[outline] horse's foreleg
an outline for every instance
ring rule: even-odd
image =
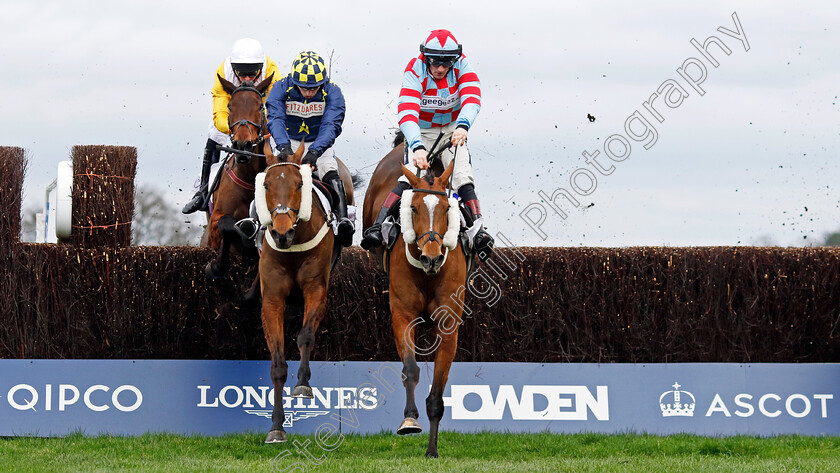
[[[284,330],[285,296],[274,292],[265,296],[262,308],[262,321],[265,337],[271,356],[271,366],[270,371],[274,392],[274,405],[272,415],[272,427],[264,443],[286,442],[286,433],[283,427],[285,417],[283,407],[283,391],[287,376],[287,364],[284,354]]]
[[[426,408],[430,423],[430,433],[426,456],[435,458],[439,457],[437,448],[439,424],[444,412],[443,394],[448,379],[449,371],[457,349],[457,330],[450,334],[442,334],[439,326],[436,331],[440,337],[441,342],[435,355],[434,376],[430,393],[426,400]]]
[[[232,215],[227,214],[218,219],[218,232],[221,239],[221,244],[217,258],[209,263],[206,268],[206,274],[209,279],[216,280],[226,276],[230,266],[230,248],[231,242],[239,236],[235,229],[235,223]]]
[[[304,298],[304,317],[302,325],[297,341],[301,357],[297,384],[292,393],[293,397],[313,398],[313,394],[309,382],[311,374],[309,363],[314,345],[315,335],[326,310],[326,283],[317,283],[303,288]]]
[[[404,419],[396,432],[400,435],[419,433],[422,429],[418,421],[419,414],[415,400],[415,388],[419,382],[420,370],[416,362],[415,349],[414,317],[408,312],[398,308],[392,303],[391,307],[392,313],[392,324],[397,347],[403,366],[403,382],[406,394],[406,403],[404,411]]]

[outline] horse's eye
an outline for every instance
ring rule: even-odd
[[[416,207],[412,205],[411,208],[412,212],[416,214],[418,213],[418,211]]]
[[[298,189],[302,189],[302,187],[303,183],[301,183],[303,182],[299,183],[297,187]]]

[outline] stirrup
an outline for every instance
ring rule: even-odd
[[[355,227],[352,221],[348,217],[344,217],[339,220],[338,227],[338,232],[339,242],[342,246],[347,247],[351,246],[352,244],[353,235],[355,234]],[[345,230],[343,232],[342,230],[343,225]]]
[[[494,249],[494,238],[482,227],[475,236],[474,239],[474,251],[481,261],[487,261],[491,256]]]
[[[365,230],[361,244],[362,248],[368,251],[372,251],[380,246],[384,245],[384,238],[381,231],[381,224],[375,224],[366,230]]]
[[[260,227],[256,219],[250,218],[245,218],[235,223],[235,228],[237,232],[243,239],[243,241],[248,240],[254,240]]]

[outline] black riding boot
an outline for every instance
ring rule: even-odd
[[[492,253],[494,244],[494,240],[482,225],[476,234],[473,241],[474,251],[483,262],[489,259]],[[474,221],[479,219],[481,216],[480,206],[472,184],[467,184],[460,187],[458,193],[465,205],[472,215]]]
[[[352,245],[352,241],[355,230],[354,222],[348,218],[346,193],[343,181],[339,177],[338,173],[334,171],[329,171],[324,177],[322,181],[331,187],[336,193],[338,197],[338,201],[333,211],[338,221],[338,235],[339,243],[344,247],[348,247]]]
[[[200,187],[191,200],[182,208],[182,213],[186,214],[190,214],[200,210],[207,210],[209,201],[208,196],[208,184],[211,165],[218,161],[219,152],[217,149],[217,145],[212,139],[208,139],[204,151],[202,163],[202,167]]]
[[[382,224],[386,219],[392,205],[399,200],[404,190],[410,187],[407,183],[399,182],[392,192],[387,197],[380,210],[376,220],[373,225],[364,231],[363,238],[361,244],[362,248],[366,250],[371,251],[384,244],[384,238],[381,231]]]

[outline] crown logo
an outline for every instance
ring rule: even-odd
[[[695,407],[695,398],[690,392],[678,389],[682,386],[675,382],[673,386],[674,390],[664,392],[660,397],[659,402],[661,411],[663,417],[682,416],[693,416]],[[684,395],[690,398],[690,402],[683,402],[682,397]],[[665,401],[673,401],[668,403]]]

